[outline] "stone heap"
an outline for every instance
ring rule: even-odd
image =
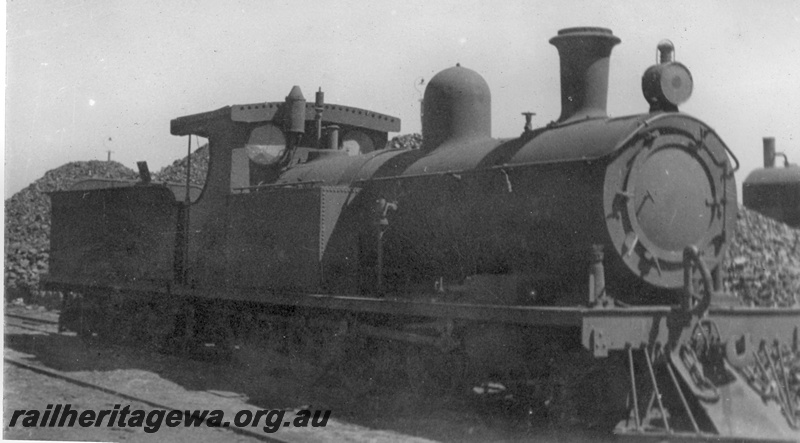
[[[209,159],[208,144],[202,146],[192,153],[189,160],[191,163],[191,175],[190,182],[194,185],[203,186],[205,182]],[[184,184],[186,180],[187,162],[187,157],[175,161],[170,165],[163,168],[153,176],[153,181],[167,182]]]
[[[395,137],[391,139],[389,143],[389,147],[393,149],[420,149],[422,145],[422,135],[418,133],[414,133],[412,134],[407,134]]]
[[[793,228],[745,208],[740,208],[733,238],[726,257],[726,268],[725,289],[735,294],[746,304],[756,306],[774,306],[787,307],[800,305],[800,229]]]

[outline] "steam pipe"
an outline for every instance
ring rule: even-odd
[[[336,125],[332,125],[327,127],[328,133],[328,150],[338,150],[339,146],[339,131],[340,127]]]
[[[764,168],[775,168],[775,163],[776,157],[783,157],[784,161],[784,167],[788,167],[790,166],[787,155],[782,152],[776,152],[775,147],[775,141],[774,137],[763,137],[763,144]]]
[[[315,96],[315,107],[314,105],[315,113],[316,137],[316,147],[321,149],[322,131],[322,116],[324,108],[324,93],[320,87]]]

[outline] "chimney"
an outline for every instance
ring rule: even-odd
[[[620,39],[612,34],[612,30],[596,27],[577,27],[560,30],[549,42],[558,48],[560,59],[562,112],[557,122],[575,121],[580,119],[606,117],[607,92],[608,86],[609,58],[613,46],[620,43]]]
[[[776,148],[775,141],[775,137],[763,137],[763,148],[764,168],[771,168],[775,167]]]

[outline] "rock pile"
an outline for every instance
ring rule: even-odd
[[[5,280],[6,290],[13,289],[28,290],[37,288],[40,273],[46,272],[48,266],[50,222],[50,200],[46,193],[61,190],[65,190],[78,181],[90,178],[119,179],[137,179],[137,173],[117,162],[92,161],[72,162],[47,172],[43,177],[37,180],[5,201]]]
[[[191,167],[191,172],[190,183],[194,185],[203,186],[205,182],[209,159],[208,146],[209,145],[205,144],[193,152],[189,159]],[[170,165],[163,168],[153,176],[154,181],[178,183],[184,184],[186,180],[187,162],[187,156],[182,159],[176,160]]]
[[[407,134],[395,137],[390,140],[389,144],[389,148],[396,149],[420,149],[422,145],[422,135],[418,133],[414,133],[412,134]]]
[[[736,294],[746,304],[756,306],[777,306],[786,307],[800,305],[800,229],[793,228],[745,208],[740,208],[736,228],[726,259],[726,268],[725,289]]]

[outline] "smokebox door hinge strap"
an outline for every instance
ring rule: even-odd
[[[500,169],[500,170],[504,177],[508,193],[512,193],[513,191],[512,183],[511,181],[508,173],[506,169]]]

